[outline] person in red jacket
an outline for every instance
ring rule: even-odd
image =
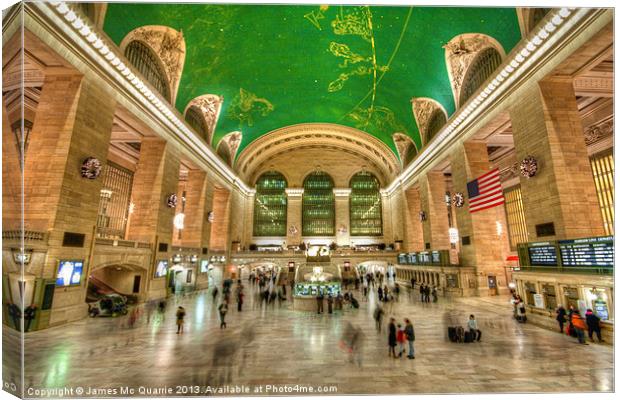
[[[396,339],[399,346],[399,352],[398,357],[400,358],[405,351],[405,342],[406,340],[405,331],[401,324],[397,324],[397,335]]]
[[[572,324],[577,334],[578,339],[580,344],[587,344],[585,340],[585,335],[584,330],[585,332],[586,327],[585,323],[579,312],[580,311],[575,310],[572,314],[571,319]]]

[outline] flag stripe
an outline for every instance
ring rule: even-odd
[[[468,183],[468,190],[470,185],[478,190],[472,191],[468,191],[469,195],[475,194],[476,195],[469,198],[469,209],[471,213],[498,206],[505,202],[501,180],[498,169],[497,168],[487,172],[476,179]]]

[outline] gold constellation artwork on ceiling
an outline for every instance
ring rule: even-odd
[[[230,108],[228,110],[227,114],[230,119],[238,120],[240,129],[244,125],[253,126],[254,120],[257,116],[265,117],[274,110],[273,104],[265,98],[260,98],[255,94],[240,87],[239,94],[232,99]]]

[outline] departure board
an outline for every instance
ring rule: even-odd
[[[430,256],[429,252],[420,252],[418,255],[420,264],[430,264]]]
[[[435,264],[441,264],[441,260],[440,253],[439,251],[432,251],[431,254],[432,263]]]
[[[557,252],[556,248],[553,244],[546,242],[532,243],[528,248],[529,257],[531,266],[557,266],[558,264]]]
[[[560,253],[563,266],[570,267],[588,266],[595,267],[613,267],[614,251],[613,237],[608,236],[606,237],[600,237],[570,240],[565,240],[559,241]]]
[[[408,255],[404,253],[398,255],[398,263],[402,265],[404,264],[408,264]]]
[[[409,264],[414,265],[416,265],[418,262],[417,254],[414,252],[408,254],[408,258]]]

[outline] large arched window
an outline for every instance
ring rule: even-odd
[[[473,95],[502,62],[501,54],[492,46],[481,51],[471,64],[468,69],[464,79],[463,84],[459,98],[459,102],[461,106],[465,104],[468,99]]]
[[[533,30],[536,26],[548,13],[551,9],[552,8],[534,8],[530,10],[529,28],[528,32],[529,31]]]
[[[148,82],[152,84],[155,89],[165,98],[170,102],[170,92],[165,73],[162,66],[161,66],[157,56],[149,47],[140,41],[134,40],[128,44],[125,50],[125,55],[131,64],[136,67]]]
[[[207,142],[208,135],[208,129],[204,118],[201,111],[197,107],[193,106],[188,108],[185,115],[185,118],[188,123],[200,136],[202,138]]]
[[[287,210],[287,197],[285,190],[287,186],[287,182],[285,178],[281,173],[274,171],[270,171],[263,174],[257,179],[254,209],[254,225],[253,232],[254,236],[286,236]]]
[[[435,109],[430,118],[427,126],[426,139],[425,143],[429,143],[439,130],[445,125],[447,121],[446,117],[444,113],[441,109]]]
[[[334,184],[332,179],[328,174],[319,171],[309,174],[304,181],[304,191],[302,201],[302,236],[333,236],[335,233],[335,199],[333,191]]]
[[[380,189],[380,184],[378,180],[375,176],[368,172],[362,171],[353,176],[350,182],[351,191],[350,200],[350,232],[351,236],[380,236],[383,234],[382,229],[382,209]]]

